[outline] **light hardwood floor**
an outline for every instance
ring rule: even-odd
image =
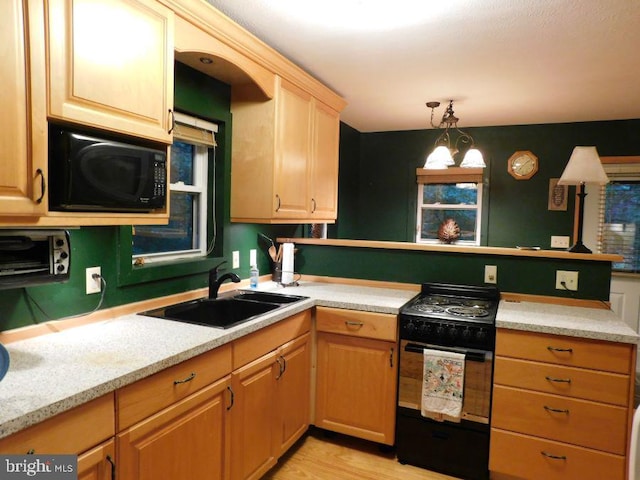
[[[412,466],[399,464],[393,452],[385,453],[381,452],[377,444],[337,434],[325,435],[322,430],[311,429],[309,434],[304,437],[288,452],[283,456],[275,467],[263,477],[263,480],[455,480],[454,477],[436,473]]]

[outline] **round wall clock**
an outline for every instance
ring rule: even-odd
[[[538,158],[530,151],[517,151],[508,159],[508,173],[518,180],[526,180],[532,177],[538,170]]]

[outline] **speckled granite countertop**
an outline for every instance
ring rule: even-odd
[[[396,314],[401,306],[417,293],[412,291],[317,283],[302,283],[297,287],[282,288],[271,282],[260,284],[260,289],[305,296],[309,298],[235,327],[224,330],[132,314],[26,340],[17,341],[6,345],[11,361],[8,373],[0,383],[0,438],[150,375],[317,305]]]
[[[322,283],[302,282],[300,286],[283,288],[271,282],[261,283],[259,289],[305,296],[309,299],[266,314],[255,320],[224,330],[136,315],[128,315],[5,345],[12,359],[9,371],[0,384],[0,439],[10,434],[169,367],[317,305],[393,314],[397,314],[400,307],[415,295],[417,291]],[[636,343],[639,336],[609,311],[523,302],[515,303],[502,301],[498,312],[497,323],[499,327],[554,333],[630,343]]]
[[[588,308],[529,302],[514,302],[501,300],[496,317],[496,327],[502,328],[570,336],[607,341],[637,344],[639,340],[638,334],[611,311],[604,309]]]

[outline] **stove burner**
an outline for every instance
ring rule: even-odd
[[[446,310],[442,307],[437,305],[430,304],[418,303],[414,305],[415,310],[416,310],[423,313],[442,313]]]
[[[447,312],[453,315],[457,316],[470,318],[483,317],[487,316],[490,313],[485,309],[481,308],[477,306],[454,306],[446,309]]]

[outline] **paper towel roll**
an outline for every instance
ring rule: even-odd
[[[286,285],[292,283],[293,283],[294,273],[294,243],[283,243],[282,264],[282,276],[281,283]]]

